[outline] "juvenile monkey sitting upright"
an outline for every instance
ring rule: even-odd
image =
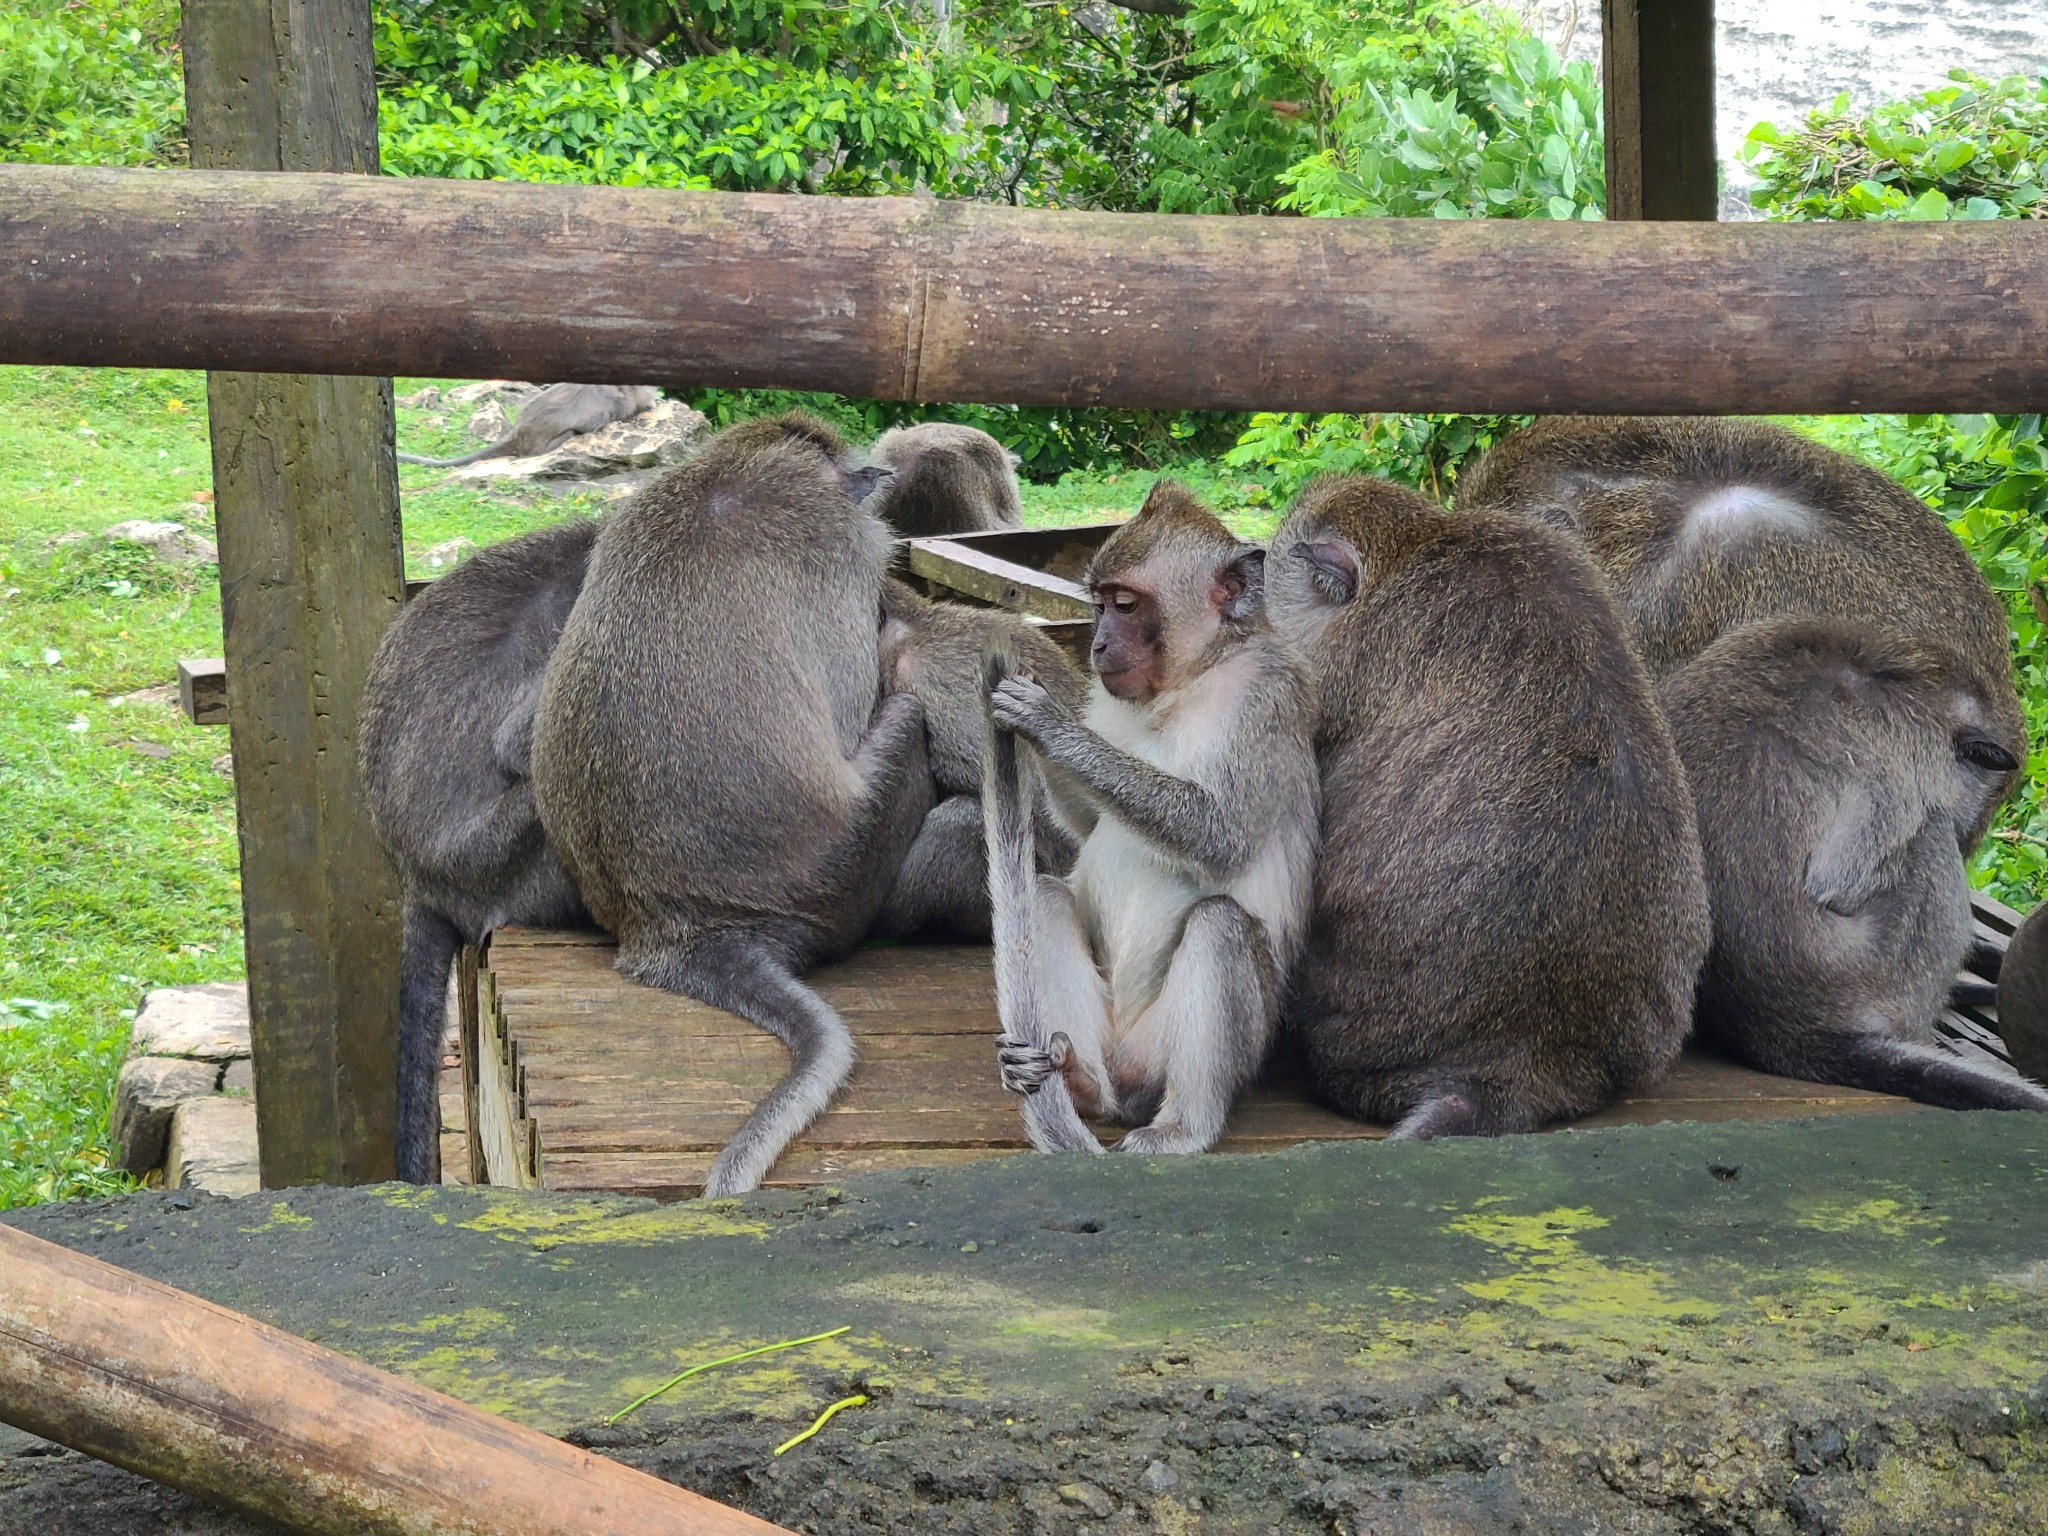
[[[1182,487],[1162,481],[1095,557],[1087,578],[1098,609],[1091,651],[1096,678],[1080,718],[1000,651],[990,657],[991,729],[983,803],[987,821],[1003,1083],[1025,1096],[1025,1125],[1041,1150],[1102,1150],[1081,1115],[1133,1126],[1118,1149],[1140,1153],[1201,1152],[1221,1135],[1233,1098],[1260,1068],[1306,921],[1316,845],[1317,790],[1311,681],[1299,658],[1272,633],[1263,606],[1264,551],[1240,542]],[[1064,879],[1036,874],[1030,804],[1041,789],[1081,842],[1072,873]],[[1031,743],[1029,771],[1017,739]]]
[[[1708,901],[1693,808],[1670,734],[1596,570],[1568,537],[1529,519],[1494,513],[1451,514],[1412,490],[1352,477],[1314,482],[1297,500],[1274,537],[1268,599],[1275,628],[1307,653],[1319,679],[1323,833],[1312,923],[1287,1006],[1317,1094],[1357,1118],[1392,1122],[1396,1138],[1517,1132],[1592,1111],[1662,1075],[1677,1057],[1690,1021],[1695,980],[1708,946]]]

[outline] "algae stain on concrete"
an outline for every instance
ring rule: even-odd
[[[237,1230],[247,1235],[256,1235],[290,1227],[309,1227],[314,1225],[313,1218],[294,1210],[288,1202],[281,1200],[273,1203],[267,1219],[255,1225],[242,1227]]]
[[[772,1227],[767,1220],[744,1215],[737,1207],[711,1206],[698,1202],[659,1206],[637,1201],[544,1199],[512,1192],[489,1195],[483,1210],[458,1224],[462,1229],[488,1234],[544,1252],[571,1244],[646,1245],[706,1238],[747,1237],[766,1239]]]
[[[1588,1209],[1560,1207],[1532,1215],[1518,1215],[1490,1209],[1473,1210],[1449,1224],[1449,1230],[1474,1238],[1520,1265],[1513,1272],[1490,1280],[1461,1282],[1461,1290],[1485,1300],[1502,1301],[1525,1307],[1548,1320],[1591,1325],[1705,1319],[1717,1316],[1722,1308],[1710,1302],[1674,1295],[1669,1277],[1648,1266],[1614,1264],[1584,1251],[1577,1235],[1610,1225],[1608,1220]]]
[[[1089,1345],[1115,1345],[1124,1342],[1114,1328],[1114,1317],[1108,1310],[1077,1306],[1053,1306],[1025,1291],[982,1280],[952,1275],[898,1273],[872,1277],[840,1287],[840,1294],[859,1303],[883,1303],[959,1317],[981,1319],[990,1333],[1043,1341]]]
[[[1949,1219],[1939,1212],[1913,1208],[1891,1198],[1875,1198],[1856,1202],[1809,1202],[1802,1207],[1796,1224],[1807,1229],[1833,1234],[1850,1233],[1866,1228],[1893,1238],[1922,1237],[1937,1243],[1945,1240],[1937,1235]]]

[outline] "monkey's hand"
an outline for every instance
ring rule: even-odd
[[[1042,744],[1046,735],[1071,722],[1073,717],[1042,685],[1027,675],[1019,674],[1004,678],[996,684],[990,696],[991,715],[997,727],[1010,730],[1036,743]]]
[[[1007,1091],[1023,1095],[1034,1093],[1054,1075],[1063,1073],[1071,1055],[1071,1040],[1063,1033],[1054,1033],[1045,1049],[1009,1036],[999,1037],[998,1059],[1002,1084]]]

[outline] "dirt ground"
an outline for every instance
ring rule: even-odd
[[[23,1228],[186,1288],[792,1527],[818,1533],[1611,1533],[2027,1533],[2048,1530],[2048,1131],[2041,1117],[1931,1112],[1796,1125],[1671,1126],[1425,1146],[1321,1146],[1272,1157],[1024,1159],[705,1206],[404,1188],[270,1193],[234,1202],[149,1195],[11,1215]],[[0,1430],[0,1534],[93,1536],[256,1529],[85,1459]],[[844,1336],[698,1376],[609,1429],[603,1418],[691,1362],[842,1325]],[[831,1402],[858,1392],[871,1398],[780,1458],[772,1450]]]

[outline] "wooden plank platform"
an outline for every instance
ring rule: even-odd
[[[489,1182],[566,1191],[607,1191],[674,1199],[696,1195],[714,1154],[788,1065],[780,1043],[733,1015],[631,983],[613,971],[611,941],[599,934],[507,929],[492,939],[476,991],[477,1086],[474,1125]],[[956,1164],[1027,1151],[1014,1101],[997,1083],[992,1043],[998,1028],[986,948],[908,946],[869,949],[812,977],[814,986],[844,1015],[859,1044],[860,1060],[846,1092],[772,1170],[770,1186],[808,1186],[867,1171]],[[1703,1052],[1689,1052],[1665,1082],[1580,1123],[1590,1125],[1801,1118],[1826,1115],[1919,1112],[1921,1105],[1881,1095],[1764,1075]],[[1310,1102],[1295,1083],[1261,1083],[1238,1104],[1219,1151],[1272,1151],[1307,1141],[1381,1137],[1385,1128],[1352,1121]]]

